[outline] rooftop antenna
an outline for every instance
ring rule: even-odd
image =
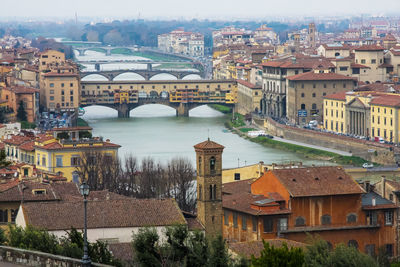
[[[208,127],[207,131],[208,129],[208,141],[210,141],[210,129]]]

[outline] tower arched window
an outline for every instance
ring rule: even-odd
[[[211,157],[210,160],[210,171],[213,172],[215,171],[215,167],[216,161],[215,157]]]
[[[200,200],[202,200],[202,185],[199,185],[198,198]]]
[[[199,165],[198,171],[200,176],[202,172],[201,171],[202,165],[202,161],[201,163],[202,159],[200,155],[198,159],[198,167]]]

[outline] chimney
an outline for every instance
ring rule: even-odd
[[[374,196],[372,199],[372,206],[376,206],[376,200]]]
[[[365,181],[365,189],[368,194],[370,191],[370,181]]]
[[[382,175],[381,179],[382,185],[382,192],[381,194],[383,198],[387,198],[384,196],[387,194],[385,193],[386,187],[386,181],[385,176]]]

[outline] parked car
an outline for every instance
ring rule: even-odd
[[[364,168],[373,168],[374,167],[372,163],[365,163],[361,166]]]

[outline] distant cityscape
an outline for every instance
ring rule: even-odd
[[[399,266],[400,147],[400,16],[377,16],[280,18],[268,21],[224,20],[161,21],[144,19],[88,21],[76,15],[74,20],[59,23],[38,20],[14,22],[0,20],[0,265],[11,266],[101,266],[210,266]],[[135,112],[142,108],[151,127],[144,125]],[[249,163],[248,154],[259,155],[259,159]],[[154,150],[169,160],[157,160]],[[168,107],[168,114],[159,107]]]

